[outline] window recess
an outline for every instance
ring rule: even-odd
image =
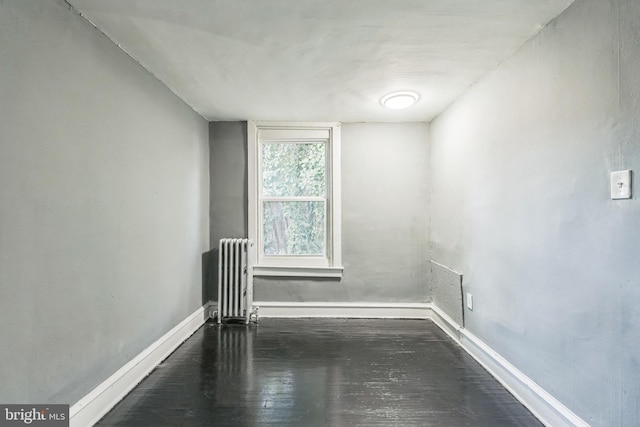
[[[341,277],[342,271],[341,257],[340,154],[340,124],[331,123],[248,122],[249,204],[249,237],[256,242],[254,275],[313,277]]]

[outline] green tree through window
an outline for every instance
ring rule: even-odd
[[[265,142],[261,143],[262,181],[262,200],[263,254],[268,255],[326,255],[327,201],[326,156],[327,147],[324,141],[319,142]]]

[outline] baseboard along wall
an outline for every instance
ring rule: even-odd
[[[319,302],[265,302],[255,301],[253,305],[259,307],[258,313],[260,317],[308,318],[317,317],[352,318],[385,318],[430,319],[477,361],[541,421],[544,425],[552,427],[589,427],[588,423],[584,421],[476,336],[461,326],[433,303],[341,303]]]
[[[583,420],[522,372],[480,339],[466,329],[461,327],[435,305],[431,305],[431,319],[437,325],[455,341],[496,379],[533,414],[547,427],[589,427],[588,423]]]
[[[70,427],[83,427],[92,426],[96,423],[181,344],[203,325],[210,316],[210,304],[208,303],[194,312],[139,354],[76,403],[70,407]]]
[[[262,318],[366,318],[411,319],[431,320],[456,342],[489,372],[545,425],[555,427],[569,426],[588,427],[589,425],[481,340],[470,332],[460,326],[438,307],[431,303],[345,303],[323,302],[290,302],[256,301],[253,305],[258,307],[258,315]],[[70,427],[83,427],[93,425],[103,416],[147,375],[183,342],[205,323],[207,319],[213,316],[216,306],[214,301],[200,308],[137,356],[70,408]]]
[[[316,318],[320,317],[329,318],[394,318],[417,319],[428,319],[430,314],[429,303],[353,303],[331,302],[290,302],[254,301],[254,307],[258,307],[258,316],[266,318]]]

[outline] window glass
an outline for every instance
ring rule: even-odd
[[[265,201],[263,205],[263,254],[268,255],[312,255],[321,256],[325,255],[326,229],[326,201]]]
[[[277,197],[326,196],[326,178],[325,143],[262,143],[262,197]]]

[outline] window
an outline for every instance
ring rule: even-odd
[[[249,200],[249,237],[256,242],[254,275],[313,277],[342,277],[340,237],[340,125],[336,123],[292,123],[248,122]]]

